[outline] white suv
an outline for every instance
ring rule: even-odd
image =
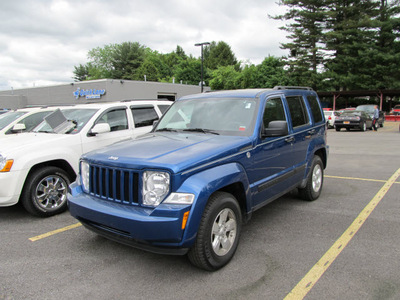
[[[34,215],[45,217],[59,213],[67,209],[67,189],[69,184],[75,180],[78,169],[79,158],[82,154],[122,140],[128,139],[149,132],[153,124],[173,102],[167,101],[149,101],[133,101],[76,105],[72,107],[64,108],[47,116],[46,120],[31,132],[20,134],[14,134],[3,138],[0,147],[0,206],[11,206],[21,201],[26,210]],[[67,127],[64,129],[60,129],[64,124],[56,124],[61,112]]]

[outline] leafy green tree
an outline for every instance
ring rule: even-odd
[[[79,66],[74,66],[74,72],[73,70],[74,75],[73,79],[76,81],[82,81],[87,80],[87,79],[89,76],[89,68],[88,64],[85,65],[79,64]]]
[[[285,69],[285,62],[281,58],[277,58],[272,56],[268,56],[270,57],[265,58],[261,64],[257,66],[259,77],[259,87],[271,88],[277,85],[294,85],[288,73]]]
[[[124,43],[117,45],[113,53],[112,58],[112,78],[125,79],[134,79],[138,77],[137,70],[141,65],[145,59],[146,50],[145,46],[141,45],[137,42],[124,42]]]
[[[221,41],[217,43],[214,41],[208,46],[204,47],[204,67],[214,70],[221,66],[235,66],[237,71],[239,67],[238,62],[230,46],[226,42]]]
[[[178,45],[175,51],[165,54],[159,54],[159,57],[161,61],[160,63],[164,65],[163,70],[160,81],[167,82],[171,82],[174,75],[176,69],[183,61],[188,59],[188,57],[180,46]]]
[[[262,63],[256,66],[252,64],[253,65],[246,65],[240,72],[238,76],[237,83],[237,88],[271,88],[277,85],[293,85],[288,73],[285,69],[285,63],[282,58],[272,57],[274,56],[269,56],[264,59]]]
[[[236,88],[242,89],[251,88],[260,88],[260,79],[258,67],[253,64],[249,64],[251,65],[245,65],[238,75],[236,81]]]
[[[237,83],[238,81],[239,76],[239,72],[235,70],[235,66],[234,65],[231,65],[227,66],[221,66],[211,72],[211,76],[212,78],[210,81],[210,87],[214,90],[220,90],[237,89],[238,87]]]
[[[89,74],[89,78],[92,79],[108,78],[112,78],[113,65],[112,64],[113,56],[119,44],[110,44],[103,47],[97,47],[92,49],[88,52],[88,56],[89,62],[88,61]]]
[[[176,67],[174,70],[174,75],[175,79],[177,82],[181,81],[186,84],[198,85],[200,81],[201,75],[201,60],[197,58],[191,56],[186,59],[181,61]]]

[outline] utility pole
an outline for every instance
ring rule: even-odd
[[[210,45],[210,43],[208,42],[204,42],[202,43],[196,43],[195,46],[201,46],[201,83],[200,81],[201,89],[201,93],[203,93],[203,58],[204,60],[203,55],[203,46],[206,45]]]

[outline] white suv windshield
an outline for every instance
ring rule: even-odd
[[[61,112],[63,113],[67,120],[73,121],[76,125],[71,131],[67,132],[71,134],[78,133],[94,114],[96,113],[97,109],[62,109]],[[51,126],[45,121],[42,122],[42,123],[37,126],[34,130],[36,132],[40,132],[53,133],[53,130]]]
[[[180,131],[191,132],[210,133],[226,135],[232,135],[249,136],[253,133],[258,103],[257,99],[237,98],[212,98],[208,99],[195,99],[179,101],[175,102],[172,107],[168,110],[155,129],[155,131]]]
[[[23,115],[27,113],[26,112],[16,111],[12,112],[8,112],[0,115],[0,130],[7,126],[9,124],[17,119]]]

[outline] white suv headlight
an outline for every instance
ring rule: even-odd
[[[0,172],[9,172],[13,164],[13,160],[7,160],[7,158],[1,154],[0,155]]]
[[[90,172],[89,174],[90,168],[89,164],[85,161],[81,161],[80,169],[81,173],[81,175],[80,173],[82,187],[85,192],[89,192],[89,187],[90,181],[89,183],[90,176]]]
[[[6,161],[6,157],[4,157],[4,156],[0,154],[0,170],[1,170],[5,167]]]
[[[170,177],[169,173],[165,172],[157,171],[146,171],[143,175],[143,204],[149,206],[154,206],[152,207],[158,206],[168,193],[170,185]]]

